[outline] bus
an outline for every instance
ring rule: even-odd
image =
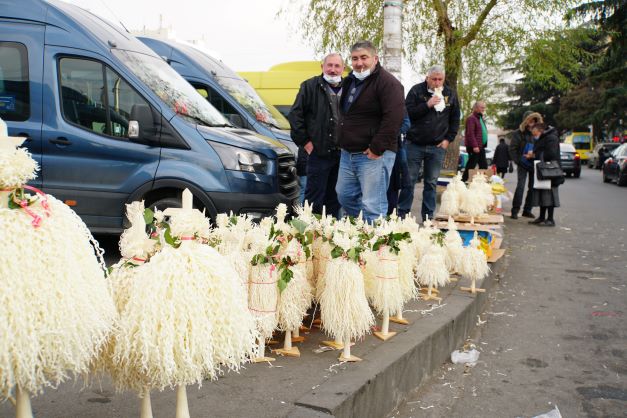
[[[581,159],[582,164],[587,164],[590,157],[591,157],[594,146],[593,140],[590,132],[573,132],[565,136],[564,143],[572,144],[575,148],[579,154]]]

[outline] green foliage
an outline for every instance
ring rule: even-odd
[[[432,234],[430,238],[432,243],[433,243],[441,247],[443,247],[444,246],[445,232],[441,231]]]
[[[389,246],[389,251],[395,253],[393,254],[398,254],[400,250],[399,243],[404,240],[410,240],[410,236],[409,232],[397,233],[392,232],[384,236],[379,237],[375,242],[372,247],[373,251],[377,251],[383,246]]]
[[[154,221],[154,212],[149,208],[145,208],[144,211],[144,215],[143,213],[145,224],[148,225],[152,225]]]

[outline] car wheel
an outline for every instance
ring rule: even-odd
[[[604,172],[603,174],[603,181],[604,183],[608,183],[612,180],[606,176]]]
[[[617,185],[622,187],[627,186],[627,173],[626,173],[621,176],[620,175],[617,181]]]
[[[166,197],[168,198],[163,198],[156,201],[150,204],[149,208],[154,211],[156,209],[163,211],[168,208],[182,208],[182,203],[180,198],[172,197]]]
[[[575,171],[573,174],[574,177],[576,178],[580,178],[581,172],[579,171]]]

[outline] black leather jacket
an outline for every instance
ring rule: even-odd
[[[314,151],[318,157],[334,157],[339,155],[338,151],[336,129],[337,121],[333,116],[331,100],[327,88],[327,83],[320,74],[301,83],[300,89],[288,115],[288,119],[291,126],[291,139],[301,147],[311,140],[314,147]]]
[[[446,85],[443,90],[443,95],[445,99],[445,108],[442,112],[438,112],[433,108],[427,107],[427,101],[434,95],[428,91],[427,83],[423,82],[412,87],[406,98],[406,104],[407,112],[411,121],[411,127],[406,136],[408,140],[419,145],[437,145],[445,139],[451,142],[454,141],[459,129],[460,121],[460,110],[457,95]]]

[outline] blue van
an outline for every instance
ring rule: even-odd
[[[234,126],[159,56],[134,37],[86,10],[60,1],[26,0],[0,0],[0,115],[7,123],[10,135],[28,137],[26,145],[42,169],[33,184],[72,206],[94,233],[119,233],[123,227],[124,204],[143,199],[147,206],[162,208],[180,205],[181,191],[188,187],[194,195],[194,206],[205,210],[211,219],[221,212],[247,213],[256,218],[272,213],[277,204],[284,203],[291,207],[299,194],[294,155],[281,142]]]
[[[273,106],[265,102],[248,82],[221,62],[192,46],[175,41],[139,36],[138,39],[144,43],[167,62],[234,125],[246,129],[252,130],[262,135],[279,140],[287,146],[296,156],[297,148],[290,136],[290,125],[286,118]]]

